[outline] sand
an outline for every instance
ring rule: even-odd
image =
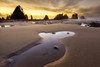
[[[41,43],[39,45],[35,46],[24,52],[19,55],[17,55],[17,56],[10,58],[14,60],[12,63],[14,64],[9,67],[42,67],[47,64],[51,62],[55,61],[59,59],[64,55],[66,50],[65,49],[64,45],[62,45],[59,41],[59,39],[72,36],[76,33],[68,31],[61,31],[59,32],[54,32],[57,34],[47,33],[43,33],[43,32],[39,34],[41,38],[42,37],[43,38]],[[69,32],[69,34],[66,33]],[[41,64],[38,64],[39,63]]]
[[[0,61],[3,61],[8,55],[21,49],[24,48],[29,45],[34,46],[38,45],[37,44],[33,44],[33,45],[30,43],[35,43],[39,41],[42,38],[38,36],[38,33],[42,31],[48,32],[61,31],[72,31],[76,33],[76,35],[75,36],[62,39],[61,40],[61,41],[64,45],[67,50],[66,55],[65,54],[63,60],[61,60],[59,64],[58,62],[52,63],[48,66],[51,67],[98,67],[100,66],[99,62],[100,64],[100,58],[99,60],[100,54],[99,55],[100,44],[99,46],[100,42],[100,35],[99,37],[100,32],[100,28],[86,27],[82,27],[78,25],[72,24],[52,24],[48,25],[36,24],[22,23],[24,24],[20,24],[23,26],[18,26],[6,28],[0,28]],[[16,52],[19,54],[22,52]],[[0,65],[2,65],[1,63]]]

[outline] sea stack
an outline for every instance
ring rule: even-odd
[[[85,19],[85,17],[83,16],[81,16],[80,19]]]
[[[68,19],[69,18],[66,13],[63,17],[63,19]]]
[[[78,19],[78,15],[79,14],[75,13],[72,15],[72,19]]]
[[[44,20],[49,20],[48,15],[45,15]]]
[[[59,14],[53,19],[57,20],[68,19],[68,18],[67,14],[63,15],[64,14]]]
[[[27,19],[21,6],[19,4],[15,9],[12,15],[11,14],[11,19]]]

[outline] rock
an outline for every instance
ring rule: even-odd
[[[100,27],[100,23],[94,22],[90,23],[89,22],[88,26],[93,27]]]
[[[69,19],[68,18],[67,14],[63,15],[64,14],[59,14],[53,19],[58,20],[65,19]]]
[[[69,32],[66,33],[69,34]]]
[[[68,17],[66,13],[63,17],[63,19],[68,19]]]
[[[48,15],[45,15],[44,20],[49,20]]]
[[[8,20],[9,20],[11,16],[10,15],[5,18]]]
[[[80,19],[85,19],[85,17],[83,16],[81,16]]]
[[[31,14],[31,20],[33,20],[33,16]]]
[[[54,45],[54,49],[58,50],[60,48],[56,45]]]
[[[72,19],[78,19],[78,15],[79,14],[75,13],[72,15]]]
[[[26,17],[22,8],[19,4],[15,9],[12,15],[11,14],[11,19],[27,19],[27,17]]]
[[[1,20],[5,20],[4,16],[3,18],[2,16]]]
[[[55,32],[52,32],[52,34],[55,34]]]
[[[5,25],[1,25],[1,27],[5,27]]]

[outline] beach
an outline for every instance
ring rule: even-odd
[[[47,24],[49,25],[39,24],[23,23],[3,23],[6,24],[16,24],[17,26],[5,28],[0,28],[0,58],[1,64],[0,62],[1,67],[2,67],[3,63],[3,62],[7,57],[11,57],[11,56],[20,54],[25,51],[32,47],[36,46],[37,44],[38,46],[38,43],[42,38],[37,34],[43,31],[44,32],[49,32],[66,31],[70,31],[75,32],[75,35],[71,37],[67,37],[60,40],[60,41],[64,46],[66,50],[66,51],[63,57],[60,58],[62,59],[56,60],[56,62],[51,63],[44,66],[51,67],[98,67],[100,66],[99,62],[100,62],[99,56],[100,57],[99,51],[100,47],[100,43],[99,39],[100,41],[100,35],[99,37],[100,32],[100,28],[88,27],[83,27],[79,25],[75,24]],[[46,61],[42,61],[45,62],[50,61],[48,60]],[[42,63],[38,63],[36,64],[40,64]]]

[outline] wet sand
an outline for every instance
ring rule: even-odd
[[[76,34],[74,32],[66,31],[58,31],[60,32],[55,32],[55,34],[53,33],[42,33],[44,32],[40,33],[39,32],[39,36],[43,38],[41,43],[36,46],[35,46],[24,52],[19,55],[11,57],[10,59],[14,61],[8,66],[11,67],[42,67],[47,64],[51,62],[55,61],[62,57],[65,53],[65,51],[66,51],[64,46],[58,41],[62,38],[73,36]],[[37,64],[40,63],[42,64]],[[67,34],[68,33],[70,34]],[[42,62],[43,61],[45,62]]]
[[[2,61],[6,56],[23,48],[31,43],[35,43],[36,42],[40,39],[41,39],[38,35],[39,32],[43,31],[47,32],[64,31],[72,31],[76,33],[76,35],[75,36],[62,39],[61,40],[61,41],[67,49],[68,52],[66,54],[68,55],[65,55],[63,60],[60,63],[56,62],[49,65],[49,67],[67,67],[65,66],[70,67],[98,67],[100,66],[99,62],[100,62],[99,56],[100,57],[99,51],[100,47],[100,43],[99,39],[100,41],[100,35],[99,37],[100,32],[100,28],[87,27],[83,27],[73,24],[55,24],[47,25],[43,25],[37,24],[39,25],[33,24],[34,25],[28,24],[25,25],[27,26],[19,26],[8,28],[0,28],[0,61]],[[35,44],[32,45],[35,46]],[[40,64],[42,63],[37,63]],[[2,65],[1,63],[0,65]]]

